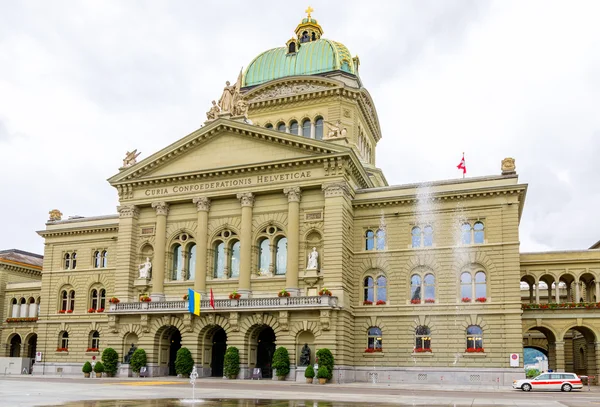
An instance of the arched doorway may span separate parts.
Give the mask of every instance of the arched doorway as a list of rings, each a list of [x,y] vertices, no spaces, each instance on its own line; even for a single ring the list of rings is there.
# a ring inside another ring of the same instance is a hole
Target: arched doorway
[[[580,326],[575,326],[568,330],[563,337],[565,358],[565,371],[572,372],[581,375],[593,375],[596,364],[595,344],[596,340],[595,334],[588,328]]]
[[[17,334],[16,334],[11,338],[10,343],[10,351],[9,356],[12,357],[20,357],[21,355],[21,337]]]
[[[181,335],[178,329],[174,329],[171,334],[169,338],[169,354],[168,371],[168,375],[173,376],[177,375],[175,368],[175,363],[177,352],[181,347]]]
[[[27,342],[27,357],[35,360],[36,352],[37,338],[37,334],[32,334],[29,338]]]
[[[260,331],[257,338],[257,350],[256,367],[261,369],[263,378],[272,378],[272,358],[275,351],[275,345],[276,337],[272,328],[268,326],[264,326]]]
[[[227,337],[226,333],[223,328],[219,327],[213,335],[212,341],[211,364],[211,377],[223,377],[224,357],[227,346]]]

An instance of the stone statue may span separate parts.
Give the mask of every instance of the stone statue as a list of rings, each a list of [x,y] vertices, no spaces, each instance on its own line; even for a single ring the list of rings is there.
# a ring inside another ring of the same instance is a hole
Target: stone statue
[[[308,258],[307,269],[312,270],[316,270],[318,267],[318,253],[315,246],[313,248],[311,253],[309,253]]]
[[[58,209],[54,209],[50,211],[49,212],[49,216],[50,214],[49,221],[59,221],[62,219],[62,215],[63,215]]]
[[[340,127],[342,122],[338,119],[335,125],[329,122],[325,122],[329,125],[329,130],[327,134],[327,138],[334,138],[339,137],[342,131]]]
[[[132,356],[135,351],[137,348],[134,344],[133,342],[131,345],[131,347],[128,352],[127,355],[124,356],[124,362],[125,364],[129,364]]]
[[[132,166],[137,163],[136,157],[137,158],[141,153],[142,152],[138,153],[136,149],[131,152],[127,151],[125,158],[123,159],[123,163],[122,167],[124,168]]]
[[[234,107],[234,113],[233,111],[234,116],[247,116],[248,107],[248,103],[243,99],[239,99]]]
[[[512,174],[516,172],[516,170],[515,159],[509,157],[504,159],[503,159],[501,163],[501,168],[502,174]]]
[[[220,109],[215,100],[212,101],[212,106],[208,112],[206,113],[208,121],[209,120],[213,120],[217,118],[220,112]]]
[[[345,127],[341,129],[340,136],[342,137],[346,137],[347,133],[347,129]]]
[[[220,108],[221,112],[226,113],[224,112],[233,113],[233,106],[235,90],[235,86],[230,86],[230,82],[226,80],[226,86],[223,91],[223,93],[220,99],[218,104]]]
[[[311,351],[306,342],[301,351],[301,354],[299,364],[301,366],[307,366],[311,363],[310,362]]]
[[[149,257],[147,257],[145,262],[139,265],[139,278],[143,278],[145,279],[150,278],[150,272],[152,268],[152,263],[150,262]]]

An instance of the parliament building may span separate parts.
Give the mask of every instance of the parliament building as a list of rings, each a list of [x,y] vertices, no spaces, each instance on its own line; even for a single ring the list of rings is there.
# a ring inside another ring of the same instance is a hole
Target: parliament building
[[[80,375],[82,364],[111,346],[123,360],[133,346],[146,350],[150,376],[173,375],[175,354],[182,346],[190,349],[201,376],[223,377],[223,357],[227,345],[240,349],[241,379],[249,379],[253,368],[260,368],[264,378],[272,378],[271,359],[275,346],[287,347],[293,367],[287,380],[304,381],[301,350],[307,344],[313,365],[317,349],[329,348],[335,357],[334,382],[506,384],[524,376],[523,348],[536,348],[548,356],[551,370],[600,375],[600,242],[586,250],[536,253],[520,253],[519,228],[528,185],[519,182],[514,158],[497,157],[498,173],[489,176],[390,186],[377,163],[377,145],[382,136],[375,103],[359,76],[360,62],[342,43],[324,37],[320,24],[309,14],[297,25],[294,36],[251,60],[234,84],[228,84],[208,112],[206,122],[198,129],[140,161],[135,151],[128,153],[121,168],[108,180],[118,195],[117,214],[67,218],[55,209],[39,234],[44,241],[44,257],[16,250],[0,251],[0,357],[24,361],[18,366],[36,374]],[[188,288],[202,294],[200,316],[188,312]],[[126,363],[121,364],[119,375],[131,375]]]

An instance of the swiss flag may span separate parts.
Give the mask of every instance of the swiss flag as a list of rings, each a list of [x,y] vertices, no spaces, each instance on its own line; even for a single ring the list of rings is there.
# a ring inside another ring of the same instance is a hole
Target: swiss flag
[[[466,164],[465,163],[464,152],[462,158],[460,162],[457,166],[458,169],[462,169],[463,171],[463,177],[466,173],[467,172],[466,168]]]
[[[210,306],[214,309],[215,309],[214,300],[214,296],[212,288],[210,290]]]

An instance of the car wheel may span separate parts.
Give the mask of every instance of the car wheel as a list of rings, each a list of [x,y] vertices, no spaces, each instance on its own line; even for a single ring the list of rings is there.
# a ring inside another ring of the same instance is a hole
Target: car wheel
[[[569,384],[563,384],[561,388],[561,391],[568,392],[570,392],[572,390],[572,386]]]
[[[528,392],[532,390],[532,386],[529,384],[526,383],[522,385],[521,389],[524,391]]]

